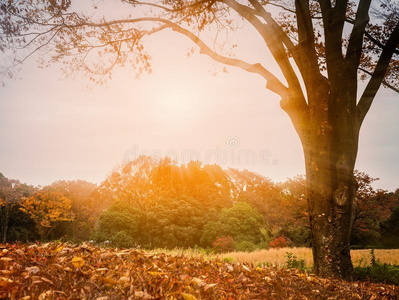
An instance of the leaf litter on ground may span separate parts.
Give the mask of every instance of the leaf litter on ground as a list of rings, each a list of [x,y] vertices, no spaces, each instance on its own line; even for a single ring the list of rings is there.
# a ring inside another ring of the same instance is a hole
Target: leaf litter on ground
[[[261,267],[248,264],[234,263],[181,256],[174,256],[161,253],[151,253],[135,249],[104,248],[90,244],[79,245],[54,243],[44,244],[12,244],[0,245],[0,299],[95,299],[100,300],[123,299],[182,299],[186,300],[203,299],[371,299],[399,299],[399,286],[377,284],[366,282],[348,282],[340,280],[322,278],[303,273],[296,269],[288,269],[272,267]]]

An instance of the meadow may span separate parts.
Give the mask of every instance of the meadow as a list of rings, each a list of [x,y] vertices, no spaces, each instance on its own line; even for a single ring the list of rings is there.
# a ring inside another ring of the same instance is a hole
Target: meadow
[[[198,249],[182,249],[178,248],[172,249],[156,249],[151,252],[158,253],[167,253],[173,255],[181,255],[189,257],[202,257],[210,259],[220,258],[228,261],[231,260],[235,262],[246,263],[251,263],[255,265],[267,263],[274,266],[281,267],[284,265],[287,260],[287,253],[291,253],[299,260],[304,260],[307,267],[311,267],[313,258],[311,249],[304,247],[285,247],[283,248],[274,248],[258,250],[253,252],[241,252],[237,251],[220,254],[206,253],[205,251]],[[374,252],[376,260],[383,263],[399,265],[399,249],[375,249]],[[352,261],[354,266],[360,266],[369,265],[371,262],[371,249],[358,249],[356,250],[351,250]]]

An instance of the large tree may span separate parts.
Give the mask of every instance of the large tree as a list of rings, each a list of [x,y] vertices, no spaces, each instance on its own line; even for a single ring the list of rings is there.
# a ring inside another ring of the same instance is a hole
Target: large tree
[[[30,186],[21,183],[17,180],[11,179],[6,178],[1,172],[0,174],[0,237],[0,241],[4,243],[7,241],[7,234],[9,230],[9,226],[10,216],[15,209],[20,204],[22,197],[27,197],[34,193],[36,189],[32,186]]]
[[[307,195],[309,208],[315,271],[321,275],[347,278],[351,276],[352,268],[349,245],[350,235],[355,213],[356,182],[353,174],[358,148],[359,129],[381,85],[399,91],[398,73],[399,11],[396,0],[379,0],[372,4],[370,0],[361,0],[354,2],[347,0],[320,0],[316,1],[296,0],[292,2],[249,0],[164,0],[143,2],[134,0],[122,0],[124,7],[115,14],[102,7],[107,4],[100,2],[93,7],[95,14],[87,7],[79,8],[77,2],[69,0],[8,0],[1,5],[1,23],[0,49],[9,57],[14,54],[15,59],[2,70],[12,76],[12,70],[33,54],[42,51],[46,54],[42,63],[55,62],[65,59],[71,71],[84,70],[95,80],[103,80],[115,66],[130,62],[140,70],[150,70],[149,57],[145,50],[143,38],[169,29],[188,38],[198,47],[200,52],[220,63],[240,68],[263,77],[267,82],[266,87],[281,97],[281,107],[289,116],[302,143],[306,167]],[[252,64],[224,53],[234,50],[217,46],[224,42],[220,32],[240,29],[242,20],[251,25],[263,40],[269,51],[265,51],[265,55],[271,55],[278,64],[282,75],[276,76],[265,66],[259,63]],[[206,28],[216,35],[211,47],[202,39]],[[360,79],[368,80],[364,91],[360,94],[358,84]]]

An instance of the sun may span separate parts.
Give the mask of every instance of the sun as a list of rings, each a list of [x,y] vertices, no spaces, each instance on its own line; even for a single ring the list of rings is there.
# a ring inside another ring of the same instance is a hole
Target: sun
[[[152,95],[154,106],[154,111],[157,111],[156,118],[160,121],[165,121],[169,123],[185,123],[197,120],[204,112],[204,103],[200,101],[206,97],[202,86],[190,75],[184,77],[184,74],[179,74],[179,76],[170,77],[157,85],[157,89],[151,93]]]

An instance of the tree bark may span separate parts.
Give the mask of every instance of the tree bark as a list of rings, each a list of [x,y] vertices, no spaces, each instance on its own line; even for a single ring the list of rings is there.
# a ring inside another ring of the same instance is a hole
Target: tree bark
[[[347,180],[343,178],[351,178],[350,172],[344,171],[349,175],[339,179],[335,178],[334,174],[341,172],[341,166],[338,167],[336,172],[327,169],[331,161],[326,160],[324,167],[321,162],[317,163],[314,152],[309,150],[305,154],[308,199],[310,223],[312,235],[312,247],[315,273],[321,276],[352,279],[352,266],[350,254],[350,238],[355,209],[354,204],[354,196],[356,188],[355,178]],[[340,165],[343,161],[339,161],[335,164]]]
[[[10,205],[11,204],[7,203],[2,207],[0,207],[1,226],[1,235],[2,233],[1,240],[2,238],[2,243],[5,243],[7,240],[8,226],[10,209]]]
[[[353,173],[357,154],[359,130],[360,126],[355,113],[356,107],[355,92],[343,85],[338,89],[331,88],[330,83],[325,80],[320,80],[314,85],[312,94],[308,97],[308,106],[306,111],[284,108],[291,118],[301,140],[305,158],[307,193],[315,272],[318,276],[351,279],[353,268],[350,255],[350,237],[355,214],[355,196],[357,185]]]

